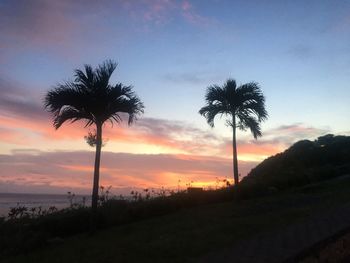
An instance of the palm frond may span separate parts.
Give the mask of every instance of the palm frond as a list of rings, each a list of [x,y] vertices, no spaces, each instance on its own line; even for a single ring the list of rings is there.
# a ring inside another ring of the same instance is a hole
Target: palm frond
[[[92,65],[84,65],[85,72],[81,71],[83,70],[77,69],[75,71],[75,83],[81,87],[82,88],[90,89],[93,87],[96,80],[95,79],[95,74],[93,68],[90,66]]]
[[[44,99],[44,105],[46,109],[50,112],[54,113],[61,110],[62,107],[66,106],[70,106],[76,108],[80,108],[84,106],[84,94],[74,83],[70,83],[68,82],[66,83],[57,85],[55,88],[47,93]]]
[[[83,119],[87,120],[86,126],[91,126],[94,122],[93,116],[91,114],[69,107],[64,107],[59,113],[54,115],[54,118],[53,123],[55,128],[58,129],[64,122],[69,121],[72,123]]]
[[[58,85],[52,90],[47,93],[44,99],[44,105],[47,110],[53,114],[54,120],[54,125],[57,129],[65,122],[69,120],[73,122],[84,118],[87,121],[86,126],[96,123],[103,123],[108,120],[118,123],[122,121],[120,113],[124,113],[128,114],[128,123],[131,124],[140,115],[144,112],[144,105],[132,90],[132,86],[125,86],[120,83],[113,86],[109,85],[109,79],[116,68],[117,64],[110,60],[108,60],[98,66],[95,70],[89,65],[84,65],[84,71],[79,69],[75,70],[75,80],[72,82],[67,82]]]
[[[199,113],[205,117],[209,125],[213,127],[215,116],[219,114],[223,115],[232,116],[226,122],[228,126],[237,127],[244,130],[249,129],[251,130],[255,138],[261,136],[261,132],[259,123],[266,120],[268,118],[268,114],[265,108],[265,98],[257,82],[252,82],[238,86],[234,79],[228,79],[222,87],[215,85],[209,86],[205,95],[206,105],[200,109]],[[237,123],[233,123],[232,115],[237,118]]]
[[[199,114],[200,114],[206,118],[208,124],[212,127],[214,127],[214,120],[217,115],[220,114],[221,116],[229,113],[226,109],[226,108],[219,104],[210,104],[203,107],[199,110]]]
[[[109,103],[107,104],[103,118],[104,121],[110,119],[112,119],[118,123],[122,120],[119,113],[124,113],[128,114],[128,125],[132,124],[137,118],[140,114],[144,113],[144,106],[140,99],[136,95],[131,89],[131,86],[123,86],[119,85],[109,91]]]
[[[214,85],[207,87],[207,91],[205,97],[207,103],[210,104],[221,102],[221,103],[225,101],[225,95],[223,89],[219,86],[215,85]]]
[[[103,89],[108,86],[108,85],[110,78],[117,66],[117,63],[116,63],[111,60],[108,60],[103,63],[99,65],[95,72],[96,80],[96,88],[100,88]]]
[[[242,130],[244,130],[249,129],[255,139],[262,136],[261,128],[260,126],[260,122],[253,116],[248,114],[240,113],[237,115],[239,120],[237,126],[239,128]]]

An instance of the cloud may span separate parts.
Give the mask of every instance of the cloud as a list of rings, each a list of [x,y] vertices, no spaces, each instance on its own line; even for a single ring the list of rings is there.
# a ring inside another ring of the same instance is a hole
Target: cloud
[[[108,139],[107,145],[111,143],[124,144],[120,151],[130,151],[128,145],[135,145],[132,152],[147,153],[146,147],[157,147],[159,152],[178,153],[197,155],[209,155],[225,157],[231,156],[232,152],[231,138],[216,135],[212,130],[199,128],[188,122],[144,117],[138,120],[133,126],[129,127],[125,124],[111,126],[108,122],[104,128],[104,138]],[[34,147],[39,143],[59,147],[62,140],[74,141],[81,140],[81,145],[86,147],[83,138],[88,132],[80,122],[72,124],[68,123],[64,125],[57,131],[53,128],[51,118],[45,111],[39,100],[31,96],[17,85],[10,81],[0,79],[0,91],[2,95],[0,99],[0,127],[1,141],[21,146],[25,144],[29,147]],[[238,148],[240,160],[253,160],[258,161],[283,150],[298,140],[314,138],[330,132],[330,130],[317,128],[300,123],[285,125],[262,132],[264,136],[258,140],[253,140],[249,133],[238,138]],[[140,149],[135,149],[138,144]]]
[[[13,116],[22,116],[26,118],[34,120],[47,118],[47,115],[43,109],[43,107],[37,97],[32,95],[30,91],[22,88],[19,88],[19,84],[14,83],[13,81],[2,78],[0,78],[0,94],[1,92],[0,101],[0,113],[4,115]]]
[[[11,56],[20,53],[24,54],[29,50],[31,53],[36,51],[41,52],[49,52],[50,56],[53,52],[65,55],[67,59],[71,59],[79,54],[85,54],[89,48],[97,45],[101,46],[101,39],[110,39],[111,35],[120,33],[120,27],[116,26],[111,27],[106,26],[105,21],[117,18],[123,13],[119,7],[121,1],[102,0],[100,1],[85,1],[79,0],[75,1],[65,0],[56,1],[46,0],[34,0],[30,1],[14,0],[5,0],[1,2],[0,15],[0,35],[1,49],[6,50],[4,53],[8,61],[11,61]]]
[[[140,136],[141,140],[145,141],[149,143],[154,143],[175,148],[193,154],[213,152],[211,148],[221,142],[222,138],[219,137],[208,131],[197,128],[190,124],[182,121],[173,121],[161,119],[149,118],[144,118],[139,120],[138,124],[134,128],[138,134],[136,137]]]
[[[73,124],[67,123],[61,127],[58,131],[54,130],[50,116],[45,110],[41,101],[29,95],[27,91],[9,81],[0,80],[0,91],[2,95],[0,99],[0,126],[3,136],[0,140],[18,144],[22,144],[22,141],[35,144],[35,139],[50,141],[58,141],[64,139],[71,139],[69,140],[81,139],[87,134],[87,130],[83,128],[83,124],[79,122]],[[108,122],[104,128],[104,137],[110,141],[131,143],[136,144],[146,144],[159,146],[185,153],[200,153],[206,154],[211,151],[213,145],[217,145],[221,139],[210,133],[197,128],[190,124],[185,122],[151,118],[140,118],[132,127],[127,127],[126,124],[111,126]],[[23,139],[16,142],[15,137]],[[34,134],[37,138],[32,138]]]
[[[260,161],[270,156],[283,151],[299,140],[307,140],[305,139],[313,140],[320,136],[327,134],[331,132],[329,129],[312,127],[302,123],[297,123],[289,125],[282,125],[278,127],[263,131],[263,136],[256,140],[252,138],[251,134],[248,132],[244,135],[239,137],[237,140],[238,155],[241,160],[251,160]],[[222,151],[219,156],[227,156],[232,153],[232,141],[229,139],[225,139],[220,147]]]
[[[199,26],[207,26],[213,24],[217,23],[216,22],[214,19],[200,15],[195,9],[192,4],[188,0],[184,0],[181,5],[182,15],[185,19],[188,22],[194,25]]]
[[[144,4],[145,10],[142,17],[147,22],[151,22],[158,25],[167,23],[171,19],[169,13],[176,7],[173,1],[165,0],[154,0],[152,1],[144,1],[143,4]]]
[[[0,49],[2,53],[0,63],[5,64],[12,61],[20,54],[26,55],[35,52],[43,54],[64,56],[65,60],[74,60],[96,50],[103,56],[107,55],[104,50],[110,47],[117,48],[130,43],[138,33],[146,33],[165,26],[172,23],[184,21],[193,25],[200,26],[209,24],[211,20],[201,15],[187,1],[163,0],[142,0],[138,1],[118,0],[85,1],[81,0],[74,1],[66,0],[55,1],[47,0],[33,0],[29,1],[13,0],[3,0],[0,6]]]
[[[331,132],[331,130],[327,128],[318,128],[307,125],[303,123],[296,123],[289,125],[282,125],[276,128],[267,131],[263,133],[264,138],[268,138],[271,142],[278,143],[282,143],[286,145],[290,145],[295,142],[299,140],[310,139],[314,139],[320,136]]]
[[[101,185],[112,185],[114,189],[131,187],[140,188],[151,187],[158,188],[162,186],[169,187],[175,187],[180,179],[183,185],[192,181],[198,185],[204,185],[215,182],[216,177],[223,178],[230,178],[232,171],[231,167],[232,163],[230,159],[206,156],[161,154],[155,155],[135,154],[103,152],[102,156],[101,171]],[[24,151],[18,150],[8,155],[0,155],[0,191],[7,191],[6,186],[10,185],[30,189],[40,186],[48,192],[59,189],[64,189],[61,193],[71,189],[76,189],[79,191],[90,192],[92,181],[94,152],[54,152]],[[255,162],[240,162],[241,174],[244,175],[258,163]]]
[[[189,1],[163,0],[143,0],[138,2],[128,1],[122,1],[123,7],[128,13],[130,17],[137,21],[141,18],[144,23],[146,23],[158,26],[162,26],[167,24],[171,22],[178,17],[182,17],[186,22],[196,26],[205,26],[214,23],[214,20],[199,14],[198,12]]]
[[[67,42],[73,35],[76,25],[72,14],[69,15],[68,9],[65,1],[56,1],[36,0],[28,2],[29,1],[15,1],[5,1],[0,10],[1,38],[2,42],[7,43],[12,43],[19,47],[24,45],[37,46],[45,46],[51,44],[59,45]]]
[[[25,145],[28,143],[28,139],[27,136],[23,135],[19,130],[11,128],[1,127],[0,128],[0,139],[1,137],[0,143],[3,142],[4,142],[17,145]]]

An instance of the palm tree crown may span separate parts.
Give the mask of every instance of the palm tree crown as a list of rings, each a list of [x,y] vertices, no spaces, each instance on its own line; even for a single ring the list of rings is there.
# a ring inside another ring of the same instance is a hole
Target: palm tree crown
[[[58,85],[52,90],[47,93],[44,104],[47,110],[53,114],[53,118],[54,127],[57,129],[66,121],[74,122],[78,120],[86,120],[86,127],[95,124],[102,124],[108,120],[112,122],[114,121],[118,123],[122,121],[120,113],[126,113],[129,115],[128,122],[130,125],[139,114],[143,113],[144,106],[140,100],[132,90],[132,86],[125,86],[120,83],[113,86],[109,85],[109,80],[117,64],[109,60],[94,70],[90,65],[85,65],[85,72],[79,69],[75,70],[75,80],[72,82],[68,82]]]
[[[258,84],[254,82],[247,83],[237,87],[235,79],[228,79],[223,87],[213,85],[208,87],[205,98],[207,105],[200,109],[199,113],[204,116],[211,127],[214,127],[214,119],[216,115],[220,115],[231,116],[231,119],[227,120],[226,124],[232,127],[237,127],[242,130],[250,129],[255,139],[256,138],[262,135],[260,126],[260,122],[265,121],[268,116],[265,106],[265,98]],[[238,120],[238,122],[233,123],[232,116],[235,116]]]
[[[236,137],[236,128],[243,130],[249,129],[252,133],[255,139],[262,136],[260,123],[268,118],[268,114],[265,108],[265,98],[258,84],[254,82],[247,83],[237,87],[236,81],[232,79],[228,79],[222,87],[215,85],[209,86],[205,95],[206,105],[199,110],[200,114],[205,117],[208,123],[212,127],[214,127],[214,120],[217,115],[223,116],[228,116],[229,118],[226,123],[233,128],[233,144],[234,174],[235,184],[238,184],[238,167],[237,160]]]

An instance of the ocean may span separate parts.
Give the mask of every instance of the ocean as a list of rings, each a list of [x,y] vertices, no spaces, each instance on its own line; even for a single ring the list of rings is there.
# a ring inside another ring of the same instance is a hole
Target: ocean
[[[54,205],[58,209],[66,208],[70,206],[70,201],[68,195],[46,194],[32,194],[4,193],[0,193],[0,217],[7,216],[10,208],[18,206],[24,206],[28,208],[37,207],[41,206],[44,210]],[[82,203],[82,202],[84,196],[76,195],[73,200],[74,203]],[[86,199],[86,205],[89,205],[91,199],[88,196]]]

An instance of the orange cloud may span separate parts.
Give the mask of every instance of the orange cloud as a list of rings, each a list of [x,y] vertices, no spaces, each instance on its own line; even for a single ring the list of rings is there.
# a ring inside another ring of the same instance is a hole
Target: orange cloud
[[[101,173],[101,185],[112,185],[114,189],[120,189],[133,187],[138,188],[145,188],[149,187],[158,188],[162,186],[172,188],[176,188],[180,179],[182,187],[190,183],[205,186],[216,183],[217,178],[230,178],[232,173],[232,162],[230,159],[206,156],[178,155],[161,154],[155,155],[102,152]],[[39,152],[17,151],[9,155],[0,155],[1,170],[0,171],[0,191],[7,192],[16,189],[22,189],[22,192],[29,191],[33,191],[36,187],[40,187],[48,192],[54,192],[61,191],[61,193],[68,191],[74,188],[77,192],[89,193],[91,189],[93,169],[94,152]],[[254,162],[240,162],[240,171],[243,176],[258,163]]]
[[[160,152],[181,153],[193,155],[216,155],[231,158],[232,154],[232,140],[225,138],[216,136],[209,132],[194,127],[187,123],[177,121],[173,121],[149,118],[143,118],[129,128],[126,124],[112,126],[107,123],[104,128],[104,138],[108,140],[107,144],[113,142],[127,144],[140,145],[140,152],[149,145],[159,147],[157,150],[164,149]],[[84,129],[84,123],[78,122],[72,124],[68,123],[62,126],[58,131],[52,127],[50,118],[33,119],[29,119],[24,117],[9,117],[0,115],[0,133],[2,134],[1,141],[21,145],[25,144],[34,146],[38,143],[47,143],[60,145],[61,140],[79,141],[84,145],[83,137],[87,134],[88,129]],[[263,137],[256,140],[252,140],[247,136],[237,141],[239,157],[243,160],[261,160],[271,155],[273,155],[283,150],[296,141],[302,139],[319,136],[329,131],[306,126],[299,124],[283,126],[265,132]],[[127,151],[126,146],[117,150]],[[134,147],[133,152],[138,150]],[[156,147],[152,152],[157,151]]]
[[[243,160],[248,159],[260,160],[264,159],[269,156],[273,155],[285,149],[285,145],[277,144],[279,143],[262,142],[258,143],[253,141],[238,141],[237,147],[238,157],[238,158]],[[228,156],[232,156],[232,142],[227,142],[226,144],[224,153]]]
[[[223,157],[232,157],[232,143],[230,139],[214,135],[211,131],[206,131],[185,122],[143,117],[129,128],[125,123],[113,126],[106,122],[103,137],[113,143],[115,147],[122,146],[118,151],[130,151],[128,145],[133,145],[133,152],[147,152],[142,149],[154,147],[152,153],[158,152],[181,153],[192,155],[217,155]],[[0,99],[0,129],[1,137],[0,142],[16,145],[44,149],[41,145],[51,145],[47,148],[65,149],[69,148],[69,141],[76,146],[80,142],[78,148],[86,147],[82,138],[88,133],[83,122],[67,123],[57,131],[53,128],[49,114],[45,112],[42,105],[34,98],[28,98],[27,92],[0,78],[0,90],[3,95]],[[238,144],[239,157],[243,160],[261,160],[282,150],[298,140],[318,136],[330,132],[299,124],[278,127],[264,132],[264,137],[256,141],[247,136],[239,139]],[[186,3],[184,9],[191,8]],[[64,140],[65,144],[61,144]]]

